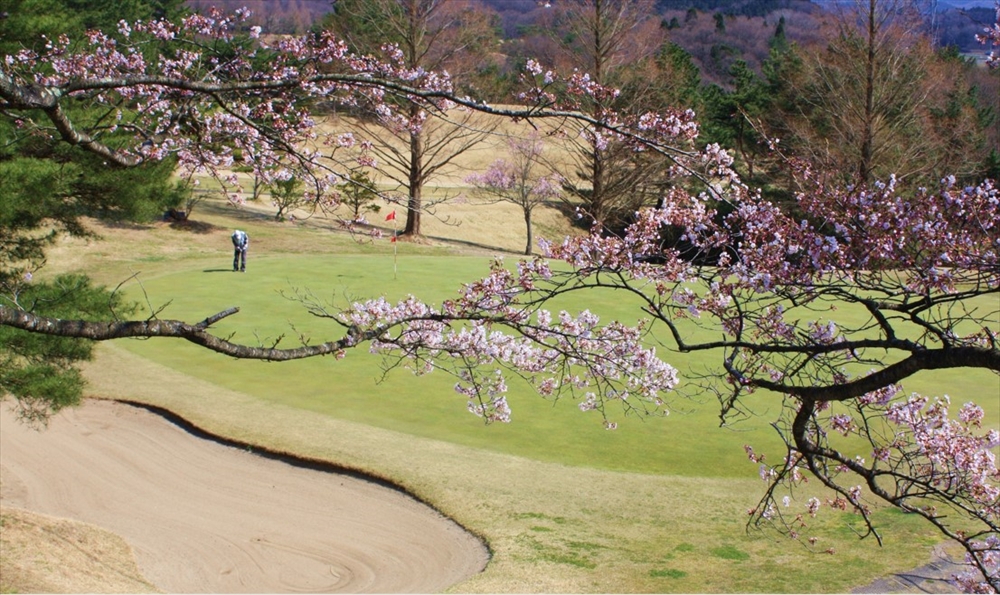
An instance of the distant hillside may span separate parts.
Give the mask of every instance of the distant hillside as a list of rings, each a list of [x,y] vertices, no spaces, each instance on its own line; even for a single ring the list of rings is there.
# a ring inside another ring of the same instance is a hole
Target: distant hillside
[[[993,0],[938,0],[938,10],[955,9],[986,8],[991,10],[994,6]]]
[[[657,0],[657,8],[659,12],[676,11],[686,11],[692,8],[704,12],[720,12],[728,15],[751,16],[763,16],[781,10],[797,10],[808,11],[812,9],[809,5],[814,4],[809,0]]]
[[[940,45],[949,46],[955,46],[965,52],[985,51],[984,47],[976,42],[974,36],[980,33],[994,21],[996,13],[992,7],[971,7],[964,9],[950,9],[939,14],[935,25],[937,41]]]
[[[953,9],[984,8],[993,8],[994,4],[993,0],[922,0],[921,4],[927,7],[935,5],[938,12]],[[811,0],[815,3],[820,5],[845,4],[850,5],[857,1],[855,0]]]
[[[692,27],[688,13],[693,10],[703,14],[721,13],[730,17],[761,19],[757,28],[741,25],[739,33],[765,37],[770,35],[779,15],[786,18],[789,38],[804,41],[815,34],[815,16],[826,8],[854,0],[656,0],[656,10],[667,25],[673,18],[687,29],[694,29],[688,34],[677,29],[672,36],[676,42],[692,53],[701,53],[693,45],[699,44],[700,27]],[[187,6],[200,11],[215,5],[230,12],[244,5],[254,12],[254,22],[270,33],[300,33],[308,30],[332,10],[333,0],[187,0]],[[993,0],[924,0],[927,7],[935,6],[938,14],[934,24],[935,36],[941,45],[955,46],[965,53],[982,51],[973,37],[995,19]],[[479,0],[499,15],[504,37],[514,38],[537,33],[537,23],[543,15],[564,0]],[[701,61],[707,70],[724,72],[731,56],[745,57],[752,64],[759,60],[760,47],[766,47],[766,40],[740,40],[732,30],[725,40],[715,39],[709,45],[715,46],[716,59]],[[718,60],[719,50],[727,56]]]
[[[332,10],[332,0],[186,0],[185,4],[194,10],[201,12],[213,6],[221,9],[225,12],[232,12],[242,7],[248,7],[253,13],[252,21],[272,33],[299,33],[309,30],[313,24],[319,22],[325,14]]]

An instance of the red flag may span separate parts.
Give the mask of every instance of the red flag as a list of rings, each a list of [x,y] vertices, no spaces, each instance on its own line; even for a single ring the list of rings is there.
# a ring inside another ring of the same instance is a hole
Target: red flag
[[[396,218],[396,213],[394,209],[393,211],[388,214],[385,219],[387,221],[393,220],[393,222]]]
[[[396,236],[394,234],[391,238],[390,242],[393,243],[395,243],[397,240]]]

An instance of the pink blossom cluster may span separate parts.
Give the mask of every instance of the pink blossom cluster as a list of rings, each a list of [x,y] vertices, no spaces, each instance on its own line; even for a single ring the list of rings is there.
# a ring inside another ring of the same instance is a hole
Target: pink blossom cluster
[[[422,126],[426,113],[400,115],[385,99],[388,88],[439,110],[450,105],[451,82],[447,74],[404,68],[397,48],[387,48],[382,58],[350,54],[345,43],[327,33],[297,37],[260,38],[260,28],[243,26],[250,12],[242,9],[229,16],[216,9],[193,15],[176,24],[162,20],[119,24],[116,36],[91,30],[83,40],[74,41],[65,36],[50,41],[41,54],[26,50],[6,57],[2,81],[16,92],[4,101],[18,109],[49,108],[66,96],[108,106],[118,123],[111,129],[134,132],[134,144],[116,150],[83,140],[89,132],[59,112],[51,112],[63,137],[125,165],[177,155],[186,177],[198,173],[214,174],[235,202],[242,200],[238,181],[219,174],[219,169],[232,165],[232,155],[238,152],[256,176],[268,179],[273,168],[295,166],[297,178],[311,178],[320,197],[328,187],[323,171],[332,165],[319,154],[309,155],[305,147],[316,145],[316,126],[302,101],[303,97],[327,99],[350,105],[371,104],[388,121],[414,130]],[[217,51],[242,35],[253,43],[240,43],[238,52]],[[343,148],[346,139],[324,140],[318,144]],[[371,158],[363,151],[360,158],[372,166]],[[257,64],[266,54],[267,68]]]
[[[665,395],[678,383],[677,370],[657,357],[655,349],[644,346],[644,323],[632,326],[616,322],[602,323],[599,317],[587,310],[575,315],[565,311],[555,314],[530,306],[533,290],[527,280],[534,283],[551,276],[543,260],[522,261],[516,274],[496,262],[490,276],[465,286],[461,299],[446,301],[438,310],[411,296],[393,305],[383,298],[356,303],[339,314],[338,319],[352,330],[351,336],[371,337],[371,351],[408,360],[416,374],[442,369],[457,376],[456,391],[468,398],[470,411],[490,421],[510,421],[510,410],[505,397],[507,385],[501,369],[508,370],[530,381],[544,397],[564,391],[584,394],[581,409],[603,411],[607,400],[623,403],[626,409],[663,410]]]
[[[659,152],[672,162],[676,171],[685,174],[700,170],[705,176],[718,176],[727,180],[735,180],[736,175],[731,169],[732,157],[718,145],[711,145],[700,151],[693,147],[699,131],[694,111],[687,109],[667,109],[657,112],[631,113],[619,111],[612,107],[620,93],[618,89],[600,84],[587,73],[576,70],[566,78],[546,69],[535,60],[528,60],[520,78],[526,89],[517,94],[518,100],[529,107],[522,116],[538,115],[567,117],[577,125],[576,131],[585,141],[599,150],[606,150],[613,143],[621,143],[638,152]]]
[[[973,540],[965,559],[966,563],[980,571],[972,570],[957,574],[953,577],[965,593],[996,593],[995,581],[1000,574],[1000,535],[995,533],[981,540]]]
[[[897,440],[918,452],[922,463],[917,477],[926,484],[965,496],[981,505],[981,514],[1000,521],[1000,474],[993,449],[1000,446],[1000,431],[991,428],[981,435],[974,431],[982,426],[983,410],[973,403],[966,403],[961,410],[957,421],[949,417],[950,398],[944,397],[931,403],[927,398],[914,395],[904,402],[897,402],[888,406],[885,418],[906,433],[905,440]]]
[[[984,29],[983,33],[976,36],[977,40],[984,45],[992,44],[994,46],[1000,45],[1000,2],[998,2],[996,8],[996,22],[989,27]],[[992,68],[1000,68],[1000,56],[995,51],[991,51],[988,55],[987,60],[987,64]]]
[[[494,196],[501,200],[515,204],[530,212],[533,207],[546,201],[558,197],[562,192],[563,177],[558,173],[550,171],[542,173],[541,159],[544,149],[541,139],[536,134],[521,138],[513,138],[508,141],[509,158],[500,158],[491,163],[485,171],[471,174],[466,177],[466,181],[488,195]]]

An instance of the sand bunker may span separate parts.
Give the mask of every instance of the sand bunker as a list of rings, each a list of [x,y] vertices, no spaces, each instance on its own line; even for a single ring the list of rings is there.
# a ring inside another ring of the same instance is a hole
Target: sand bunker
[[[0,500],[6,506],[85,521],[119,534],[130,543],[145,578],[166,592],[437,592],[483,570],[488,556],[481,542],[430,508],[397,491],[353,477],[298,467],[193,436],[179,427],[146,410],[113,402],[92,401],[54,417],[46,430],[39,432],[18,423],[6,404],[0,408]]]

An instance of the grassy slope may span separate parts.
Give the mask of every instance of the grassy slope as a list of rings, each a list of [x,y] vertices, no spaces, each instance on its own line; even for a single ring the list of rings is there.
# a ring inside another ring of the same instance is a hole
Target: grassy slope
[[[115,593],[144,593],[157,592],[155,588],[143,579],[135,563],[131,548],[120,537],[86,523],[54,518],[21,510],[1,508],[0,516],[0,593],[24,592],[43,593],[77,593],[92,592]]]
[[[340,362],[328,359],[282,364],[235,362],[175,342],[149,341],[105,345],[89,371],[94,395],[140,400],[166,406],[211,431],[303,455],[326,458],[393,479],[487,539],[496,554],[487,572],[455,588],[462,591],[673,591],[685,592],[740,591],[779,592],[838,591],[926,562],[934,536],[902,514],[885,513],[887,547],[860,541],[832,518],[818,528],[822,546],[836,549],[836,556],[811,554],[772,535],[744,533],[743,512],[754,504],[762,486],[739,450],[743,442],[768,443],[763,421],[737,432],[716,429],[711,403],[659,420],[625,424],[613,434],[566,402],[554,405],[529,395],[514,395],[515,424],[485,427],[467,412],[446,378],[414,378],[403,371],[376,385],[377,366],[360,352]],[[153,305],[174,298],[164,316],[203,317],[231,304],[244,307],[230,327],[245,338],[254,330],[273,337],[302,315],[274,292],[292,285],[306,285],[322,297],[394,295],[409,289],[419,295],[450,291],[486,268],[485,254],[469,257],[438,247],[400,243],[399,278],[393,281],[389,244],[362,245],[315,227],[274,224],[249,210],[233,212],[207,204],[197,216],[199,232],[166,228],[105,230],[105,240],[87,246],[67,239],[53,259],[62,268],[78,268],[101,259],[95,277],[113,284],[141,269],[144,290]],[[249,229],[253,240],[248,275],[212,271],[229,269],[228,230],[237,225]],[[439,277],[442,262],[452,276]]]

